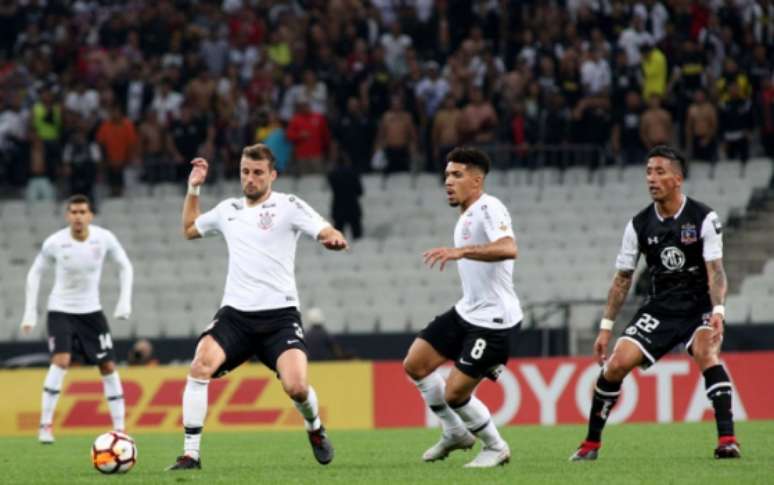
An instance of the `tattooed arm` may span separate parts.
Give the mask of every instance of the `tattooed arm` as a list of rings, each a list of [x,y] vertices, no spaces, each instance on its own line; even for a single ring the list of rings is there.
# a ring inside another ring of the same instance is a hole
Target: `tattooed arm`
[[[627,296],[632,283],[634,271],[619,269],[616,274],[611,285],[608,295],[607,304],[604,311],[603,318],[611,321],[610,326],[618,314]],[[601,366],[607,358],[607,350],[612,334],[612,329],[601,328],[595,341],[594,346],[594,354]]]
[[[717,306],[724,304],[727,288],[727,279],[721,258],[705,262],[707,270],[709,293],[713,308],[713,312],[709,320],[714,332],[714,337],[717,341],[723,334],[724,328],[723,324],[725,317],[724,313],[716,312]]]

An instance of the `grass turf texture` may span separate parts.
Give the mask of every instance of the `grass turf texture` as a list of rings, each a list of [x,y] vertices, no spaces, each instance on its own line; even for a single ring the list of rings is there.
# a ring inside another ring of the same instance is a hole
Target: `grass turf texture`
[[[774,421],[737,423],[737,434],[742,444],[743,459],[739,460],[715,460],[712,455],[716,439],[713,423],[667,424],[632,424],[608,426],[604,444],[597,462],[570,463],[567,459],[584,437],[584,426],[534,427],[504,427],[503,433],[512,450],[512,462],[496,469],[478,470],[463,469],[462,465],[474,457],[480,445],[468,452],[455,452],[445,461],[427,464],[420,461],[421,453],[438,439],[439,430],[417,429],[365,431],[329,431],[336,449],[335,462],[323,468],[314,461],[304,432],[205,433],[203,437],[203,471],[164,472],[180,452],[183,434],[148,434],[134,436],[138,445],[138,464],[126,475],[103,476],[91,467],[89,451],[93,437],[58,437],[54,445],[40,445],[35,438],[0,438],[0,482],[11,484],[34,483],[140,483],[145,484],[208,483],[342,483],[436,483],[445,485],[459,483],[654,483],[663,484],[710,483],[774,483]]]

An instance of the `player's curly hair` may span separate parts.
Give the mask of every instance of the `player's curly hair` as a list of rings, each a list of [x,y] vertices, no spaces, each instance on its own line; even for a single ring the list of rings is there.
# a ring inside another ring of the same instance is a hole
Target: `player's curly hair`
[[[659,157],[669,159],[671,162],[683,176],[685,178],[687,178],[688,170],[686,159],[678,150],[666,145],[657,145],[650,150],[646,157],[646,161],[653,157]]]
[[[446,158],[447,162],[451,162],[474,166],[482,170],[485,175],[489,172],[491,165],[491,161],[488,155],[480,149],[465,146],[455,148],[448,153]]]

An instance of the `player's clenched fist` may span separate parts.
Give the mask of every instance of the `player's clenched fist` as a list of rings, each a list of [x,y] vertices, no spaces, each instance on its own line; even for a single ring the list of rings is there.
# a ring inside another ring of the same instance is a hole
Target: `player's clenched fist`
[[[202,185],[206,178],[208,170],[208,163],[206,159],[198,157],[191,161],[192,169],[188,181],[189,185],[196,187]]]

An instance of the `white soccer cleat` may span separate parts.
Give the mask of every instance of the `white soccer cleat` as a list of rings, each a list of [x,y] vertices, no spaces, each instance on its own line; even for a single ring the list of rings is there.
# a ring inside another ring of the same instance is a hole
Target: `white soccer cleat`
[[[38,438],[40,443],[45,444],[53,444],[55,440],[53,434],[51,425],[41,425],[39,429]]]
[[[475,445],[476,439],[472,433],[466,431],[464,434],[448,436],[443,434],[438,442],[424,453],[422,457],[423,461],[427,462],[431,462],[445,459],[453,450],[469,450]]]
[[[503,448],[499,449],[483,448],[475,458],[470,462],[464,465],[465,468],[486,468],[499,466],[508,463],[511,455],[510,450],[506,443]]]

